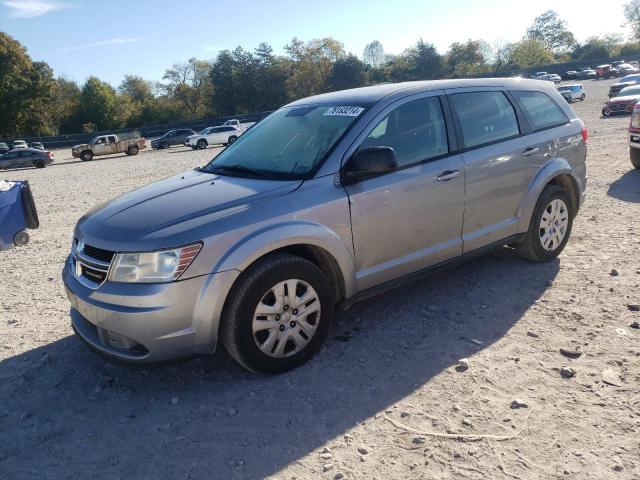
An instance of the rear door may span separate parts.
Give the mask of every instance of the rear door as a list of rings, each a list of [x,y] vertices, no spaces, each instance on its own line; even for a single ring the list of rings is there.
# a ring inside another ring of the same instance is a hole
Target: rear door
[[[499,241],[516,233],[518,223],[517,212],[532,173],[530,156],[537,152],[536,145],[529,145],[530,139],[525,136],[529,131],[528,124],[505,91],[499,88],[448,89],[448,97],[457,123],[458,135],[462,142],[465,176],[466,200],[462,232],[463,254]]]
[[[347,158],[360,148],[386,145],[394,149],[398,164],[397,170],[344,187],[349,197],[357,272],[356,276],[358,289],[365,289],[459,256],[462,245],[460,234],[462,226],[464,203],[464,177],[462,156],[454,153],[453,136],[448,135],[447,123],[451,126],[449,112],[441,91],[409,96],[394,103],[381,112],[370,124],[347,153]]]

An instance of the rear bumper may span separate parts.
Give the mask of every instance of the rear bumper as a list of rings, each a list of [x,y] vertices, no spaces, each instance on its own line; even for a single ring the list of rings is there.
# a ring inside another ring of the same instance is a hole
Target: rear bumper
[[[153,363],[198,354],[214,353],[216,345],[219,321],[227,294],[240,272],[234,270],[163,284],[127,284],[106,282],[96,289],[89,288],[79,282],[73,274],[67,261],[62,275],[67,296],[71,304],[71,323],[76,334],[94,350],[118,360],[133,363]]]

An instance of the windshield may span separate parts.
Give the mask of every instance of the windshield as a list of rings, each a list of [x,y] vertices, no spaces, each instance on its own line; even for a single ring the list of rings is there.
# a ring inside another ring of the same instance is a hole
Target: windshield
[[[366,109],[360,106],[305,105],[307,106],[284,107],[267,117],[245,133],[206,166],[205,170],[223,174],[290,179],[304,178],[320,164],[340,138],[345,134],[355,121]]]
[[[618,95],[616,95],[622,97],[625,96],[636,95],[640,94],[640,87],[638,86],[634,86],[632,87],[628,87],[621,89]]]
[[[211,128],[212,127],[207,127],[203,129],[197,134],[203,135],[209,133],[209,131]]]

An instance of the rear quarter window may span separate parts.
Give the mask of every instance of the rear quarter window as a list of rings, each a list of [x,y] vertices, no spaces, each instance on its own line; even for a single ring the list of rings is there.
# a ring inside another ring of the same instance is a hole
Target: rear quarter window
[[[527,120],[534,131],[550,128],[556,126],[562,125],[570,121],[564,112],[556,102],[546,94],[542,92],[528,91],[514,91],[512,93],[520,105]]]
[[[517,116],[512,104],[502,91],[483,91],[476,92],[453,94],[450,97],[461,128],[465,148],[471,148],[518,136],[520,132]]]

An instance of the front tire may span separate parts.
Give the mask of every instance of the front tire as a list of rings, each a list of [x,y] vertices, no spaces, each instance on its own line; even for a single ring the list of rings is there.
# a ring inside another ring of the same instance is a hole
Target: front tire
[[[197,145],[198,149],[203,149],[207,148],[208,144],[206,140],[202,139],[200,139],[199,141],[198,139]]]
[[[630,148],[630,160],[634,168],[639,169],[640,169],[640,149],[632,148]]]
[[[86,150],[81,153],[80,157],[82,161],[91,161],[93,157],[93,152],[89,150]]]
[[[586,96],[585,94],[582,94],[580,98],[580,100],[581,102],[585,100]]]
[[[533,213],[528,231],[522,241],[516,245],[516,250],[519,256],[527,260],[535,262],[548,262],[556,258],[563,250],[570,236],[574,214],[573,204],[567,192],[562,188],[556,185],[547,185],[541,193]]]
[[[602,110],[602,114],[605,118],[606,117],[610,116],[611,113],[609,112],[604,108]]]
[[[318,352],[327,336],[334,317],[334,302],[330,284],[324,272],[311,262],[303,258],[287,254],[274,254],[259,261],[244,272],[230,293],[223,312],[221,337],[226,350],[241,365],[254,372],[264,374],[279,374],[300,366]]]

